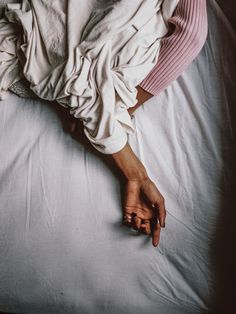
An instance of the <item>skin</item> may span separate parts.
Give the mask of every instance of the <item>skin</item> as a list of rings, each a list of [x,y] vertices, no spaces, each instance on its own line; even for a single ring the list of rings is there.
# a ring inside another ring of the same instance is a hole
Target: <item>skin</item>
[[[120,151],[112,155],[112,157],[118,167],[122,172],[126,179],[126,185],[124,203],[123,209],[124,213],[124,222],[128,225],[152,237],[152,242],[153,246],[159,245],[161,228],[165,226],[165,220],[166,214],[164,198],[154,183],[149,177],[144,166],[134,153],[128,143],[126,146]]]
[[[152,180],[150,179],[144,166],[134,153],[128,143],[127,143],[122,150],[110,156],[124,176],[126,182],[123,208],[124,222],[127,226],[131,227],[151,237],[153,246],[159,245],[161,228],[165,228],[165,219],[166,215],[165,202],[164,198]],[[138,107],[153,96],[153,95],[147,92],[139,86],[137,88],[137,99],[138,101],[136,105],[128,110],[129,114],[133,114]],[[69,133],[75,133],[77,125],[77,120],[72,117],[69,123]]]

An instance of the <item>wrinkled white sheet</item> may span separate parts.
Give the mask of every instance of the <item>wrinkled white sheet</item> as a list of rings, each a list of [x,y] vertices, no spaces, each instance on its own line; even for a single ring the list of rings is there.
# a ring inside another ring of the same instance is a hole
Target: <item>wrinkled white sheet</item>
[[[172,15],[179,0],[113,0],[109,1],[99,0],[65,0],[57,1],[37,0],[24,0],[8,4],[0,21],[0,95],[23,76],[30,82],[30,87],[41,99],[55,100],[60,104],[70,108],[71,114],[83,121],[86,135],[94,147],[101,152],[109,154],[114,153],[122,149],[127,141],[127,133],[134,131],[127,109],[136,104],[136,86],[144,79],[157,62],[161,39],[168,33],[167,21]]]
[[[122,215],[120,203],[120,184],[98,155],[80,145],[62,131],[61,123],[54,111],[40,101],[21,99],[13,95],[0,103],[0,201],[0,311],[29,314],[73,313],[78,314],[133,314],[137,313],[154,314],[183,314],[204,313],[211,309],[215,291],[215,261],[211,257],[217,224],[227,203],[226,192],[230,169],[228,161],[232,146],[232,139],[235,134],[231,111],[235,101],[235,91],[236,67],[234,55],[236,43],[235,35],[225,17],[213,0],[208,0],[209,36],[202,52],[185,73],[164,92],[151,100],[135,114],[134,122],[137,132],[128,139],[132,146],[146,165],[149,173],[165,196],[168,213],[166,229],[162,233],[161,244],[156,248],[152,247],[150,240],[143,236],[130,235],[131,231],[120,225]]]

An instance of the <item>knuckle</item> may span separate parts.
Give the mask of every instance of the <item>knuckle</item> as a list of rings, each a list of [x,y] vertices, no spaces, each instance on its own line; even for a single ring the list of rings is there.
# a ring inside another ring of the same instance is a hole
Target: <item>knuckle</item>
[[[156,204],[159,206],[164,206],[165,204],[165,200],[163,196],[159,196],[157,200],[156,199]]]
[[[133,212],[127,207],[124,208],[124,213],[127,214],[131,214]]]
[[[165,199],[162,195],[160,198],[160,202],[161,204],[165,204]]]

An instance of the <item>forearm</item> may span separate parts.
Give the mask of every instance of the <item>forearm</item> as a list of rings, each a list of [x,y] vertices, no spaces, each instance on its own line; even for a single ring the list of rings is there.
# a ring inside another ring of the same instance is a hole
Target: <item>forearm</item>
[[[128,143],[124,146],[124,148],[118,152],[111,155],[116,165],[121,171],[127,180],[131,181],[138,180],[145,180],[148,176],[146,170],[144,166],[135,154]]]
[[[180,75],[199,53],[205,42],[207,34],[207,19],[206,0],[180,0],[175,12],[171,19],[169,21],[170,30],[167,36],[162,41],[162,45],[160,51],[158,60],[156,65],[140,85],[145,91],[153,95],[156,95],[162,91]]]

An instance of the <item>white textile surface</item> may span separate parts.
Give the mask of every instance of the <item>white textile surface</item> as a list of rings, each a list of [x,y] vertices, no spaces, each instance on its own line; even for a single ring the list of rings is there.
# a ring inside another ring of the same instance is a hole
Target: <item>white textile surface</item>
[[[157,61],[161,40],[168,32],[167,20],[171,17],[179,0],[109,0],[69,0],[52,1],[42,0],[23,0],[8,4],[0,21],[0,98],[2,90],[6,95],[6,90],[23,76],[28,80],[31,89],[42,99],[55,100],[62,105],[70,108],[71,114],[83,121],[86,135],[94,147],[101,152],[109,154],[114,153],[122,149],[127,141],[127,133],[134,131],[127,109],[136,104],[136,86],[146,77]]]
[[[162,232],[160,245],[156,248],[152,247],[150,239],[142,235],[137,235],[121,224],[122,216],[120,183],[100,156],[72,139],[69,135],[63,132],[61,122],[50,106],[39,100],[22,99],[12,95],[0,103],[0,305],[0,311],[28,314],[103,314],[133,314],[137,313],[154,314],[184,314],[207,313],[212,309],[216,290],[216,275],[214,245],[219,223],[223,232],[221,214],[226,206],[230,172],[230,157],[235,129],[232,110],[235,100],[236,64],[234,54],[236,46],[235,33],[214,0],[209,0],[208,4],[209,22],[209,35],[205,46],[198,57],[182,76],[158,96],[149,101],[135,113],[134,122],[136,133],[129,138],[130,143],[147,168],[148,172],[165,197],[168,211],[166,228]]]

